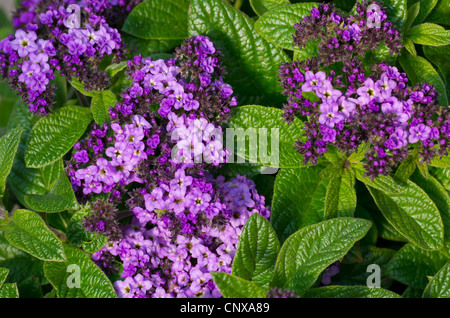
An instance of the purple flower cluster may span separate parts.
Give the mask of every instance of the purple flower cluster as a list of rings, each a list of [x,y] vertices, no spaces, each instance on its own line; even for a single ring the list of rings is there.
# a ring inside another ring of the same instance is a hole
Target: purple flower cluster
[[[239,177],[226,182],[221,178],[209,180],[194,178],[184,175],[184,169],[179,169],[176,174],[176,178],[165,184],[153,189],[151,193],[145,195],[145,207],[135,207],[134,212],[136,217],[130,225],[125,227],[122,240],[110,243],[101,250],[93,255],[93,259],[100,264],[114,255],[123,265],[122,280],[115,281],[115,286],[119,297],[165,297],[220,297],[221,295],[212,280],[211,272],[219,271],[231,273],[231,267],[240,234],[245,222],[252,213],[260,213],[267,218],[270,214],[264,206],[264,198],[258,195],[252,181]]]
[[[382,5],[371,0],[370,4],[366,1],[360,2],[356,2],[356,13],[352,15],[348,15],[339,14],[337,9],[333,5],[325,4],[320,4],[317,8],[313,8],[310,15],[305,17],[298,23],[294,26],[295,32],[293,36],[294,40],[294,45],[302,49],[311,41],[314,41],[315,46],[320,54],[318,58],[318,63],[324,66],[330,65],[339,62],[344,62],[350,60],[355,56],[360,56],[364,57],[367,51],[376,49],[383,45],[387,46],[391,54],[398,53],[402,46],[400,34],[394,25],[387,18],[386,12]]]
[[[31,112],[46,115],[53,103],[55,86],[50,83],[58,72],[70,82],[73,78],[77,78],[84,83],[87,90],[98,90],[108,86],[109,80],[106,74],[98,69],[98,65],[103,57],[107,55],[114,55],[117,60],[123,53],[123,46],[119,32],[108,25],[103,17],[88,13],[77,5],[73,5],[69,7],[59,6],[50,7],[44,12],[35,17],[36,23],[28,23],[25,28],[18,29],[15,33],[0,41],[0,72],[14,90],[20,94],[29,107]]]
[[[135,6],[142,2],[142,0],[85,0],[81,1],[77,0],[22,0],[20,4],[13,15],[13,24],[16,29],[24,28],[29,24],[38,24],[40,14],[45,14],[47,10],[51,8],[53,9],[62,6],[66,7],[72,4],[77,4],[89,13],[104,17],[108,25],[115,28],[120,28],[128,14]]]
[[[304,125],[306,141],[298,141],[296,147],[306,163],[316,164],[331,145],[347,155],[357,151],[362,142],[370,145],[364,163],[366,175],[373,179],[381,175],[389,175],[399,163],[410,155],[417,154],[422,162],[429,162],[437,156],[441,157],[448,154],[450,114],[449,110],[438,106],[437,95],[432,86],[426,84],[408,87],[406,73],[400,73],[397,68],[381,63],[372,66],[370,72],[362,64],[363,50],[356,55],[341,56],[343,64],[341,71],[337,71],[330,63],[329,53],[325,50],[317,56],[305,61],[296,61],[281,65],[279,77],[289,102],[284,107],[285,112],[284,117],[287,122],[291,122],[297,114],[308,118]],[[317,9],[313,9],[309,18],[304,20],[310,22],[315,19],[341,21],[327,5],[322,5]],[[386,18],[383,11],[380,16],[372,16],[374,21],[383,22]],[[332,39],[331,34],[321,40]],[[301,22],[296,29],[302,30]],[[386,34],[397,34],[395,31]],[[379,13],[365,13],[374,15]]]
[[[197,36],[185,41],[177,51],[176,58],[167,61],[137,56],[128,63],[127,74],[131,81],[131,85],[122,92],[120,101],[110,111],[110,123],[94,127],[88,137],[75,145],[74,156],[67,165],[67,172],[80,202],[95,202],[92,212],[85,220],[85,229],[103,233],[109,237],[110,243],[93,256],[95,260],[107,273],[120,273],[121,279],[114,283],[120,297],[221,297],[211,278],[211,271],[230,271],[239,235],[245,222],[252,213],[259,213],[268,218],[270,213],[264,204],[265,199],[257,193],[254,182],[239,176],[228,181],[222,176],[212,177],[213,170],[227,160],[227,152],[223,145],[221,125],[225,124],[232,107],[237,105],[231,86],[222,81],[223,72],[220,62],[220,53],[207,37]],[[122,265],[123,270],[118,271],[117,262]],[[123,211],[117,212],[119,205]]]

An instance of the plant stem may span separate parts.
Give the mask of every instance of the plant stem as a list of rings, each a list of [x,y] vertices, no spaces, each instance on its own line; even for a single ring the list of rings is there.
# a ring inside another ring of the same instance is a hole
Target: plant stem
[[[234,4],[234,7],[239,10],[242,6],[244,1],[242,0],[236,0]]]
[[[86,96],[81,93],[77,90],[75,90],[77,96],[82,106],[88,108],[90,107],[90,104]]]

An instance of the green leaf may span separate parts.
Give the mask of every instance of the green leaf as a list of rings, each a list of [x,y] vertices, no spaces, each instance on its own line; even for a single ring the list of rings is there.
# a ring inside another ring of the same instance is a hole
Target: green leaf
[[[339,198],[341,182],[341,178],[339,177],[337,178],[331,179],[329,183],[328,182],[327,192],[325,198],[324,213],[324,217],[326,220],[338,217]]]
[[[154,0],[141,3],[132,10],[128,16],[122,28],[123,31],[133,36],[144,39],[148,41],[157,40],[184,40],[187,36],[187,18],[188,14],[189,0]]]
[[[250,0],[250,4],[252,8],[258,16],[260,16],[267,12],[275,8],[282,6],[290,5],[290,1],[288,0]]]
[[[213,272],[212,275],[214,281],[224,298],[266,298],[266,291],[262,288],[258,286],[254,283],[239,277],[230,274],[219,272]]]
[[[0,197],[2,197],[6,184],[6,180],[9,174],[12,167],[15,156],[23,130],[22,128],[15,128],[6,135],[0,138]]]
[[[400,182],[405,182],[409,179],[416,169],[416,165],[417,165],[416,161],[416,157],[413,155],[409,155],[406,159],[402,161],[394,175],[394,179]]]
[[[430,175],[427,179],[419,173],[415,173],[411,180],[423,189],[433,201],[439,210],[444,226],[444,245],[442,251],[446,256],[450,258],[450,197],[448,192],[444,187],[437,179]]]
[[[395,254],[395,250],[387,248],[380,248],[373,246],[364,246],[360,248],[360,254],[361,258],[356,261],[350,262],[341,261],[339,268],[339,273],[331,278],[332,285],[366,285],[371,272],[367,271],[368,266],[372,264],[377,264],[380,268],[381,277],[380,278],[380,283],[382,288],[390,288],[391,280],[385,275],[385,267]]]
[[[426,298],[450,298],[450,261],[448,261],[431,280],[424,290],[423,297]]]
[[[319,5],[316,3],[300,3],[287,6],[283,6],[270,11],[263,15],[255,24],[255,28],[258,33],[266,39],[277,46],[290,50],[300,50],[300,48],[293,46],[293,36],[295,32],[294,25],[306,16],[309,16],[311,9]]]
[[[276,261],[280,248],[280,244],[274,230],[269,222],[259,214],[255,213],[247,221],[240,235],[239,241],[232,267],[232,274],[252,282],[259,286],[267,289],[271,280],[272,280]]]
[[[71,184],[64,172],[62,172],[52,188],[47,194],[43,195],[29,194],[25,195],[25,200],[30,208],[36,211],[43,212],[61,212],[67,210],[77,210],[78,204]]]
[[[254,21],[244,14],[221,0],[192,0],[189,16],[189,36],[200,34],[208,36],[223,54],[223,64],[228,73],[223,80],[232,86],[240,104],[261,104],[269,106],[281,106],[285,99],[282,95],[282,88],[278,81],[278,74],[281,64],[290,60],[283,50],[268,42],[255,31]]]
[[[111,64],[107,67],[106,67],[105,71],[110,78],[112,78],[122,71],[127,68],[127,61],[121,61],[121,62],[113,64]]]
[[[429,22],[447,25],[450,25],[450,19],[449,21],[450,13],[450,1],[448,0],[439,0],[435,7],[434,8],[428,16],[427,15],[426,21]]]
[[[99,234],[94,234],[95,236],[91,241],[85,242],[82,243],[83,250],[91,254],[96,252],[103,248],[108,242],[108,238],[106,236]],[[91,233],[86,233],[89,234]]]
[[[26,147],[25,156],[25,160],[27,167],[34,168],[39,168],[55,162],[72,149],[74,145],[84,133],[88,125],[92,121],[91,109],[73,106],[67,106],[58,110],[52,114],[39,120],[34,126],[32,130]]]
[[[352,163],[357,163],[364,159],[365,157],[366,152],[369,150],[371,144],[364,142],[363,143],[359,145],[357,151],[353,153],[348,157],[348,161]]]
[[[419,13],[421,4],[420,1],[418,1],[410,6],[407,11],[407,19],[406,19],[404,27],[403,32],[404,33],[408,31]]]
[[[304,132],[302,123],[299,119],[295,119],[293,124],[288,125],[282,118],[283,110],[274,108],[261,106],[252,105],[250,106],[243,106],[235,108],[229,123],[229,127],[234,130],[227,129],[227,149],[231,151],[234,149],[237,156],[254,163],[258,163],[275,168],[294,168],[303,166],[302,157],[294,148],[296,140],[303,139]],[[233,131],[237,138],[237,148],[233,147],[234,143]],[[249,137],[249,142],[246,142],[246,137]]]
[[[372,288],[365,286],[327,286],[309,290],[303,294],[302,298],[367,298],[401,298],[401,296],[389,290],[381,288]]]
[[[8,276],[9,272],[9,269],[5,268],[0,268],[0,287],[2,286],[5,281],[7,276]]]
[[[437,272],[445,263],[447,259],[444,255],[436,251],[426,251],[410,243],[400,249],[389,262],[385,270],[387,275],[391,278],[411,287],[420,289],[424,289],[428,282],[427,276],[434,276]]]
[[[407,16],[407,0],[382,0],[381,2],[384,7],[385,5],[388,19],[392,21],[395,25],[396,24],[399,30],[402,30],[406,20]]]
[[[6,80],[0,80],[0,127],[4,127],[7,123],[13,108],[18,99],[21,99],[17,95],[8,84]],[[0,38],[4,38],[8,35],[13,32],[9,32],[5,37],[0,37]]]
[[[92,97],[101,92],[102,91],[88,91],[84,88],[84,84],[80,82],[78,78],[72,78],[70,82],[71,86],[75,88],[76,90],[86,96]]]
[[[450,94],[450,89],[448,83],[450,83],[450,63],[448,62],[450,59],[450,45],[438,47],[424,46],[423,51],[425,56],[431,63],[435,65],[442,75],[444,80],[447,84],[447,94]]]
[[[4,284],[0,289],[0,299],[5,298],[19,298],[19,292],[16,283],[6,283],[8,284]]]
[[[439,211],[434,203],[429,197],[421,188],[411,181],[406,182],[398,185],[400,193],[384,192],[369,186],[367,187],[380,210],[392,226],[400,233],[411,242],[427,250],[436,250],[442,248],[444,232],[442,220]]]
[[[450,193],[450,168],[435,168],[431,167],[430,172],[430,174],[438,180],[446,190]]]
[[[450,168],[450,155],[448,155],[441,158],[437,158],[433,159],[429,165],[432,166],[442,168]]]
[[[418,14],[414,22],[414,26],[415,25],[419,24],[425,21],[427,17],[436,5],[438,1],[439,0],[419,0],[420,5],[420,9]]]
[[[322,168],[318,166],[313,167],[292,169],[282,169],[278,172],[275,183],[271,211],[271,222],[281,242],[284,242],[289,236],[305,226],[317,223],[324,220],[324,201],[326,193],[328,181],[320,178],[319,174]]]
[[[95,122],[100,126],[109,121],[109,109],[117,103],[117,99],[113,92],[109,90],[105,90],[100,93],[94,96],[91,101],[91,109]]]
[[[271,285],[275,287],[291,289],[299,294],[302,293],[311,287],[317,279],[322,271],[341,258],[348,252],[355,242],[365,236],[372,224],[370,221],[361,219],[351,218],[336,218],[306,227],[298,231],[289,237],[283,245],[277,259],[274,278]]]
[[[9,223],[6,229],[6,238],[11,245],[28,253],[41,260],[62,261],[66,259],[62,248],[62,244],[53,232],[48,228],[43,220],[36,213],[26,210],[16,210],[13,215],[12,222]]]
[[[412,42],[423,45],[432,46],[442,46],[450,44],[450,31],[446,31],[443,27],[436,24],[430,23],[425,23],[412,27],[408,32],[408,37]]]
[[[417,56],[417,52],[415,48],[415,46],[413,42],[409,37],[405,37],[404,39],[403,37],[403,43],[407,51],[413,56]]]
[[[44,272],[47,278],[56,290],[58,298],[117,298],[114,288],[112,284],[104,272],[82,251],[70,245],[64,245],[64,251],[67,257],[67,261],[62,263],[52,262],[45,262],[44,267]],[[80,288],[74,287],[70,289],[68,282],[72,273],[75,277],[78,272],[74,272],[70,265],[79,270]]]
[[[399,58],[400,64],[407,74],[408,78],[414,86],[417,83],[427,83],[433,85],[436,89],[439,94],[438,99],[439,103],[443,106],[448,106],[448,100],[446,92],[446,85],[437,72],[429,62],[425,59],[419,56],[414,56],[407,54],[402,54]]]
[[[32,277],[44,277],[43,272],[43,261],[39,260],[17,248],[13,246],[6,240],[5,235],[4,231],[0,233],[0,267],[9,269],[9,274],[5,282],[15,282],[20,283]]]

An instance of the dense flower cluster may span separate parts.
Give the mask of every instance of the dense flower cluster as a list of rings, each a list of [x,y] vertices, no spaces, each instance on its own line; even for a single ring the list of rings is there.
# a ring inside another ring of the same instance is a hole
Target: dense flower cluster
[[[400,73],[396,67],[383,64],[373,65],[370,72],[365,69],[361,61],[361,55],[345,56],[344,65],[340,74],[333,70],[327,71],[329,53],[325,50],[317,57],[305,61],[282,64],[279,76],[284,89],[284,94],[289,97],[285,109],[284,119],[290,123],[297,114],[309,118],[305,123],[305,141],[297,141],[297,149],[304,157],[304,162],[316,164],[318,160],[327,150],[330,144],[336,147],[339,151],[349,154],[356,151],[363,142],[370,145],[364,164],[367,176],[374,178],[380,175],[388,175],[400,162],[413,153],[417,153],[422,162],[430,162],[434,157],[448,155],[450,114],[449,110],[438,106],[437,95],[432,86],[426,84],[413,87],[407,86],[406,74]],[[327,5],[322,5],[317,9],[312,10],[310,19],[336,19],[334,12],[329,10]],[[381,10],[379,20],[384,21],[385,14]],[[394,32],[385,32],[393,37],[398,33]],[[324,12],[328,12],[331,16],[323,17]],[[301,30],[301,26],[296,27]]]
[[[93,210],[84,223],[87,230],[105,233],[110,239],[110,243],[93,256],[95,260],[106,272],[117,272],[117,261],[122,265],[121,279],[114,284],[120,297],[219,297],[220,295],[211,278],[211,271],[230,271],[239,235],[248,217],[255,212],[269,218],[269,212],[264,203],[265,199],[257,193],[254,182],[239,176],[227,181],[223,176],[213,177],[210,173],[227,160],[227,152],[223,145],[221,126],[226,122],[232,107],[237,105],[231,86],[222,81],[224,72],[220,62],[220,53],[206,36],[196,36],[187,40],[176,51],[176,58],[167,61],[137,56],[128,63],[127,74],[132,84],[121,93],[121,101],[110,110],[111,123],[94,127],[87,138],[75,145],[74,155],[66,169],[80,202],[95,201]],[[130,217],[132,221],[119,226],[118,219]],[[118,205],[126,207],[117,213]]]
[[[104,17],[109,26],[116,28],[120,28],[129,12],[137,5],[144,0],[59,0],[22,0],[13,15],[13,24],[16,29],[24,28],[29,24],[35,24],[39,23],[40,14],[44,14],[50,9],[56,9],[62,6],[66,7],[72,4],[78,5],[91,14]]]
[[[298,23],[294,26],[295,30],[293,37],[294,41],[294,45],[302,49],[310,42],[313,42],[320,55],[317,59],[317,63],[324,67],[339,62],[344,62],[352,60],[354,56],[364,56],[367,51],[372,51],[377,49],[382,45],[386,45],[391,54],[398,53],[402,45],[400,34],[394,25],[387,19],[387,15],[381,4],[371,1],[370,6],[367,0],[356,4],[355,14],[347,15],[339,14],[337,9],[333,5],[327,4],[320,4],[317,8],[313,8],[310,15],[306,16]]]
[[[58,72],[70,82],[74,77],[84,84],[86,89],[91,91],[106,88],[109,84],[109,79],[106,74],[98,69],[99,62],[107,55],[114,55],[117,61],[123,54],[123,44],[118,30],[110,27],[103,17],[92,14],[76,5],[68,6],[59,6],[55,4],[33,18],[33,23],[26,23],[26,27],[17,29],[14,34],[0,41],[0,72],[14,90],[20,94],[29,107],[31,112],[45,115],[52,107],[55,88],[51,81]]]

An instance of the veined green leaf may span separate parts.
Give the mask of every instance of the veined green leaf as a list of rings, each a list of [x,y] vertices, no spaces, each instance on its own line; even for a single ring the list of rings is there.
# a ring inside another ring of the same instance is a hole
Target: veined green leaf
[[[84,133],[88,125],[92,119],[91,109],[73,106],[67,106],[58,110],[54,113],[41,119],[34,125],[27,143],[25,154],[25,160],[27,167],[34,168],[40,168],[52,163],[59,159],[74,147],[74,145]]]
[[[436,24],[430,23],[425,23],[414,26],[408,32],[408,37],[412,42],[423,45],[432,46],[442,46],[450,44],[450,31],[445,30],[442,26]]]
[[[424,249],[429,250],[436,250],[442,248],[444,240],[444,230],[442,220],[439,211],[434,203],[421,188],[411,181],[406,182],[398,185],[400,192],[396,193],[382,191],[369,186],[367,187],[380,210],[392,226],[400,233],[410,241]]]
[[[365,236],[372,224],[370,221],[361,219],[351,218],[336,218],[334,219],[311,225],[301,229],[289,237],[284,243],[278,256],[276,265],[274,278],[270,285],[274,287],[291,289],[297,293],[301,294],[312,286],[319,276],[321,272],[333,263],[341,258],[348,252],[355,242]]]
[[[255,31],[254,21],[222,0],[192,0],[190,10],[188,28],[190,37],[198,34],[207,35],[223,54],[223,64],[228,74],[224,77],[224,81],[231,85],[241,105],[250,104],[261,104],[269,106],[281,106],[284,101],[282,94],[282,88],[278,81],[278,74],[281,64],[290,60],[283,50],[268,42]]]
[[[449,21],[450,11],[450,0],[439,0],[438,2],[430,13],[426,18],[426,21],[429,22],[447,25],[450,25],[450,19]]]
[[[252,282],[259,286],[267,289],[273,277],[277,256],[280,249],[280,244],[275,232],[270,223],[263,217],[255,212],[247,221],[240,235],[239,241],[232,267],[232,274]]]
[[[302,295],[303,298],[401,298],[401,296],[389,290],[381,288],[372,288],[365,286],[326,286],[324,287],[316,288],[309,290]]]
[[[0,289],[0,299],[3,298],[19,298],[19,292],[16,283],[5,283]]]
[[[15,128],[6,135],[0,138],[0,197],[2,197],[6,184],[6,180],[9,174],[12,167],[16,152],[18,148],[20,140],[23,130],[22,128]]]
[[[302,122],[298,119],[294,120],[294,123],[289,125],[283,121],[283,110],[269,107],[251,105],[249,106],[240,106],[235,109],[229,122],[230,129],[227,129],[227,149],[237,154],[238,158],[247,160],[250,162],[256,163],[275,168],[294,168],[303,166],[302,157],[294,148],[296,140],[303,139],[304,130]],[[236,136],[237,145],[234,148],[234,136]]]
[[[105,90],[100,93],[94,96],[91,101],[91,109],[94,119],[97,124],[101,126],[105,123],[109,121],[109,109],[117,103],[117,99],[113,92],[109,90]]]
[[[414,86],[417,83],[427,83],[433,85],[436,89],[439,94],[438,99],[439,103],[443,106],[448,106],[448,100],[446,90],[446,85],[437,72],[429,62],[425,59],[419,56],[414,56],[407,54],[402,54],[399,58],[400,63],[403,68],[407,74],[408,78]]]
[[[324,220],[324,203],[327,187],[329,181],[320,178],[319,174],[322,168],[318,166],[313,167],[290,169],[281,169],[278,173],[276,178],[271,211],[271,221],[279,237],[281,242],[284,242],[289,236],[305,226],[317,223]]]
[[[250,4],[252,8],[259,17],[268,11],[269,11],[280,6],[283,6],[290,5],[290,1],[288,0],[250,0]]]
[[[447,259],[446,257],[437,251],[426,251],[410,243],[407,244],[398,251],[389,262],[385,270],[387,275],[391,278],[411,287],[421,289],[425,288],[428,282],[427,276],[434,276],[439,269],[444,265]]]
[[[65,257],[60,240],[56,236],[46,225],[40,216],[33,212],[26,210],[16,210],[13,215],[13,220],[8,225],[6,229],[6,238],[10,244],[21,250],[26,252],[41,260],[64,261]]]
[[[75,247],[68,245],[64,245],[64,252],[67,257],[67,261],[63,262],[45,262],[44,267],[44,272],[47,278],[56,290],[59,298],[117,298],[114,288],[112,284],[104,272],[82,251]],[[76,285],[78,280],[79,286]]]
[[[431,280],[424,290],[423,297],[426,298],[450,298],[450,261],[448,261],[436,274]]]
[[[255,27],[256,31],[264,37],[265,39],[278,46],[290,50],[295,50],[300,51],[300,48],[293,46],[293,36],[295,32],[294,25],[306,16],[309,16],[311,9],[319,5],[316,3],[312,2],[310,3],[302,3],[279,7],[266,13],[256,22]]]
[[[213,272],[212,274],[214,281],[224,298],[266,298],[266,290],[258,286],[254,283],[239,277],[230,274],[219,272]]]

